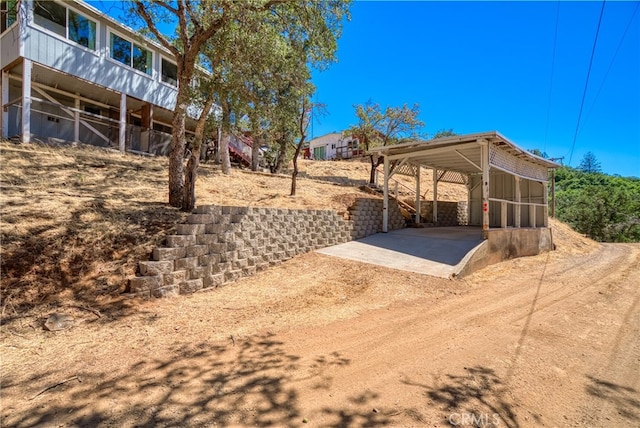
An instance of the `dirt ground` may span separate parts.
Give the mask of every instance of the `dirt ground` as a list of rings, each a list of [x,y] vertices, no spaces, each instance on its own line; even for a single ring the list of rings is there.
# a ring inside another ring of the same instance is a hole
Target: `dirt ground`
[[[218,289],[170,299],[121,301],[114,297],[90,300],[76,294],[31,306],[9,302],[3,292],[1,342],[0,426],[20,427],[172,427],[181,426],[226,427],[420,427],[425,426],[584,427],[630,427],[640,425],[640,244],[597,244],[574,233],[566,225],[552,221],[556,252],[507,261],[454,281],[382,268],[310,253]],[[5,169],[3,173],[3,216],[18,216],[18,192],[11,189]],[[53,311],[74,317],[72,328],[55,332],[42,329],[47,315]],[[22,184],[32,196],[47,191],[27,182]]]

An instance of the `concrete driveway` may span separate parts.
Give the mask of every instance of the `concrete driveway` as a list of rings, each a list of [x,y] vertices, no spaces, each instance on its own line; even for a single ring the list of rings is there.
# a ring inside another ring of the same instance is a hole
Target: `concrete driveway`
[[[460,272],[476,249],[483,243],[482,230],[477,227],[464,227],[407,228],[386,233],[380,233],[357,240],[317,250],[319,253],[356,261],[412,272],[444,278],[452,278]]]

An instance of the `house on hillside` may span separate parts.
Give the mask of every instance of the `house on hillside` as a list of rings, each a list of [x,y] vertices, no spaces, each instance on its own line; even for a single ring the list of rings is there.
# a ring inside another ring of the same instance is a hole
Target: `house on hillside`
[[[350,136],[346,136],[342,133],[333,132],[313,139],[309,141],[309,150],[311,158],[315,160],[333,160],[348,159],[362,155],[363,153],[359,146],[359,141],[356,137]]]
[[[2,0],[0,18],[1,120],[3,138],[20,137],[24,143],[34,139],[45,141],[73,141],[148,153],[166,154],[170,145],[172,113],[177,95],[177,67],[170,52],[154,41],[147,39],[81,0],[58,1],[14,0]],[[195,120],[188,118],[187,133],[195,129]]]

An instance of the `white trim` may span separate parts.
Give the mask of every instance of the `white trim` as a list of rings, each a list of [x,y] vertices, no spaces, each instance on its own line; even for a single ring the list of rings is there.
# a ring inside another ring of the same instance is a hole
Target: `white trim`
[[[115,64],[126,67],[132,71],[148,78],[156,79],[156,71],[154,67],[154,56],[156,53],[154,50],[143,44],[138,43],[131,38],[126,36],[110,27],[107,27],[106,35],[105,48],[106,55],[105,59]],[[111,34],[114,34],[132,44],[130,53],[131,57],[131,64],[126,64],[118,60],[111,57]],[[134,67],[133,64],[133,49],[135,45],[147,51],[151,54],[151,60],[150,73],[147,73]]]
[[[178,87],[177,62],[176,62],[167,56],[163,55],[164,54],[159,54],[158,69],[158,79],[157,79],[159,83],[164,85],[175,90],[177,90]],[[165,82],[162,79],[163,69],[162,64],[162,60],[165,59],[166,61],[171,63],[176,66],[176,83],[177,84],[173,85],[171,83]],[[193,78],[192,81],[194,80]]]
[[[22,128],[21,130],[23,143],[29,143],[31,136],[30,120],[31,114],[31,87],[32,61],[24,57],[23,62],[23,71],[22,94]]]
[[[35,2],[30,3],[34,6],[30,12],[30,19],[27,21],[29,26],[45,33],[50,36],[65,42],[73,46],[81,49],[89,53],[99,56],[100,46],[100,22],[88,16],[84,13],[77,9],[68,5],[68,3],[53,0],[52,2],[60,5],[65,8],[65,35],[63,36],[47,28],[40,25],[35,22]],[[95,37],[95,49],[84,46],[69,38],[69,10],[71,10],[96,24]]]
[[[127,108],[126,109],[127,103],[127,97],[125,93],[121,93],[119,119],[119,150],[123,153],[125,152],[126,144]]]
[[[95,105],[106,109],[115,108],[115,106],[111,106],[92,99],[88,98],[66,91],[52,87],[36,82],[32,82],[32,86],[44,89],[50,92],[56,93],[73,98],[77,98],[81,100]],[[22,76],[17,75],[8,73],[10,79],[22,82]],[[65,72],[58,70],[54,70],[57,72],[66,74]],[[99,86],[103,89],[110,90],[110,89]],[[98,85],[92,82],[92,84],[97,86]]]
[[[52,96],[46,93],[44,89],[36,87],[33,87],[34,90],[39,93],[43,96],[51,103],[57,106],[64,112],[70,116],[71,118],[75,118],[74,108],[66,106]],[[79,123],[83,125],[89,129],[101,138],[107,142],[111,141],[107,137],[94,127],[86,122],[85,120],[80,120]]]
[[[452,147],[449,146],[445,147],[430,148],[426,147],[419,151],[412,151],[404,153],[400,153],[392,155],[384,155],[391,160],[406,158],[412,159],[435,154],[450,152],[452,151]],[[461,150],[478,147],[478,142],[472,142],[456,146],[456,149]],[[399,146],[395,145],[396,146],[388,146],[388,148],[396,148]]]

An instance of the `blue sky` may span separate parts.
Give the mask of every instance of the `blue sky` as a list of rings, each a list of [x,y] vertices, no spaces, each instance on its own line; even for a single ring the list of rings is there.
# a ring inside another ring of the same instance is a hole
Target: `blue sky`
[[[573,144],[602,2],[406,2],[356,1],[351,8],[352,20],[346,23],[339,43],[338,62],[325,71],[313,73],[318,102],[326,104],[329,114],[314,121],[313,136],[344,129],[356,122],[353,105],[372,101],[388,107],[419,103],[425,127],[422,131],[432,135],[439,130],[452,128],[459,134],[497,130],[523,148],[542,150],[552,157],[564,157],[564,163],[576,167],[586,152],[593,151],[606,173],[640,177],[640,8],[638,2],[606,2],[594,55],[578,135]]]
[[[551,157],[564,157],[564,163],[576,167],[586,152],[593,151],[606,173],[640,177],[640,2],[606,1],[595,49],[578,134],[573,142],[603,2],[545,1],[534,2],[388,1],[355,1],[351,8],[352,21],[345,23],[338,45],[337,62],[325,71],[313,73],[317,101],[326,105],[329,114],[313,121],[312,136],[343,130],[356,123],[353,105],[373,101],[384,107],[418,103],[425,126],[421,132],[432,135],[439,130],[452,128],[458,134],[497,130],[524,149],[540,149]],[[101,0],[89,2],[115,16],[123,10],[115,2]]]

